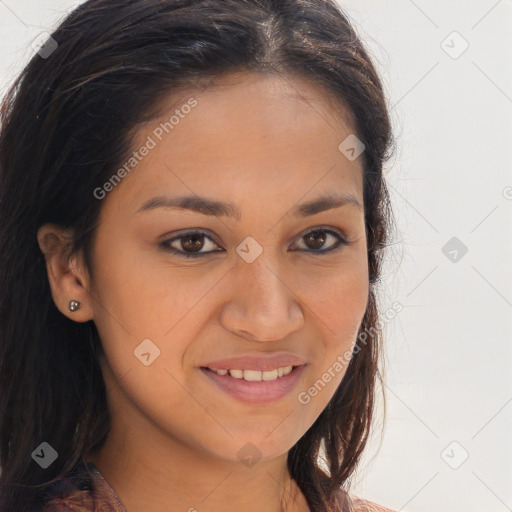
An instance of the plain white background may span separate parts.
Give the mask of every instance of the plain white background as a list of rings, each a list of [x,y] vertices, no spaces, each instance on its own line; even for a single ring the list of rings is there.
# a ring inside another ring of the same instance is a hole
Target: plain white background
[[[377,414],[375,432],[355,479],[354,493],[403,512],[504,512],[512,509],[512,388],[511,384],[512,252],[512,154],[512,0],[483,0],[440,2],[421,0],[349,0],[340,2],[368,46],[380,70],[389,99],[398,148],[396,157],[385,167],[399,232],[388,258],[382,284],[381,309],[386,310],[397,300],[404,309],[385,325],[387,415],[381,444],[379,432],[381,413]],[[0,93],[34,53],[30,43],[43,31],[51,32],[65,12],[81,2],[60,0],[0,0]]]

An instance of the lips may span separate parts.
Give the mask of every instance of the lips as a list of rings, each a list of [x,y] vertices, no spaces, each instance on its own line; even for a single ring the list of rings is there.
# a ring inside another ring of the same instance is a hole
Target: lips
[[[229,375],[219,375],[214,371],[201,367],[200,372],[207,378],[209,382],[213,383],[216,389],[220,390],[238,401],[256,405],[265,405],[283,399],[292,392],[297,385],[303,374],[307,368],[307,363],[292,369],[294,370],[282,377],[267,381],[248,381],[243,378],[235,378]]]
[[[259,354],[240,356],[212,361],[199,365],[202,367],[214,370],[223,369],[251,370],[256,371],[270,371],[282,367],[293,366],[293,367],[305,365],[307,361],[303,358],[294,354],[285,352],[270,354]]]

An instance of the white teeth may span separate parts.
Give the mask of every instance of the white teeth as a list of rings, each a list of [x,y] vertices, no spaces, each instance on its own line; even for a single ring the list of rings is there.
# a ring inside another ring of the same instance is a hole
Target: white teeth
[[[243,378],[248,381],[261,381],[262,379],[262,371],[247,370],[243,370]],[[231,369],[230,373],[230,375],[232,371]]]
[[[278,369],[275,369],[271,371],[264,371],[261,376],[262,380],[267,381],[274,380],[278,378]]]
[[[287,366],[283,368],[283,375],[287,375],[288,374],[292,371],[293,367],[294,366]]]
[[[289,374],[292,370],[293,366],[289,366],[277,368],[273,370],[267,371],[244,370],[234,369],[221,369],[211,370],[220,375],[225,375],[229,372],[230,376],[238,379],[242,378],[247,381],[271,381]]]

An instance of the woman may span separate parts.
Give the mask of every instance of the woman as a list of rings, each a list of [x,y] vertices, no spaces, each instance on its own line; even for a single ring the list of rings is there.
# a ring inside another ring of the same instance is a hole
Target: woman
[[[0,145],[1,295],[0,415],[2,511],[212,511],[329,511],[390,510],[350,494],[350,481],[370,432],[381,339],[375,293],[392,214],[381,169],[393,146],[386,103],[380,80],[365,49],[339,7],[332,0],[89,0],[73,11],[34,56],[3,101]]]

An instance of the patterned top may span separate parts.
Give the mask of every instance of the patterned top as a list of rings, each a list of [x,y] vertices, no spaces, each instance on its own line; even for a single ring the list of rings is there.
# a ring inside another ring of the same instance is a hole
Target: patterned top
[[[53,486],[50,492],[50,500],[41,512],[127,512],[119,497],[97,468],[91,461],[79,464],[78,469],[87,472],[92,476],[93,482],[92,488],[87,487],[84,482],[76,484],[72,477],[62,480],[58,484]],[[341,489],[337,497],[341,512],[395,512],[393,510],[350,494]]]

